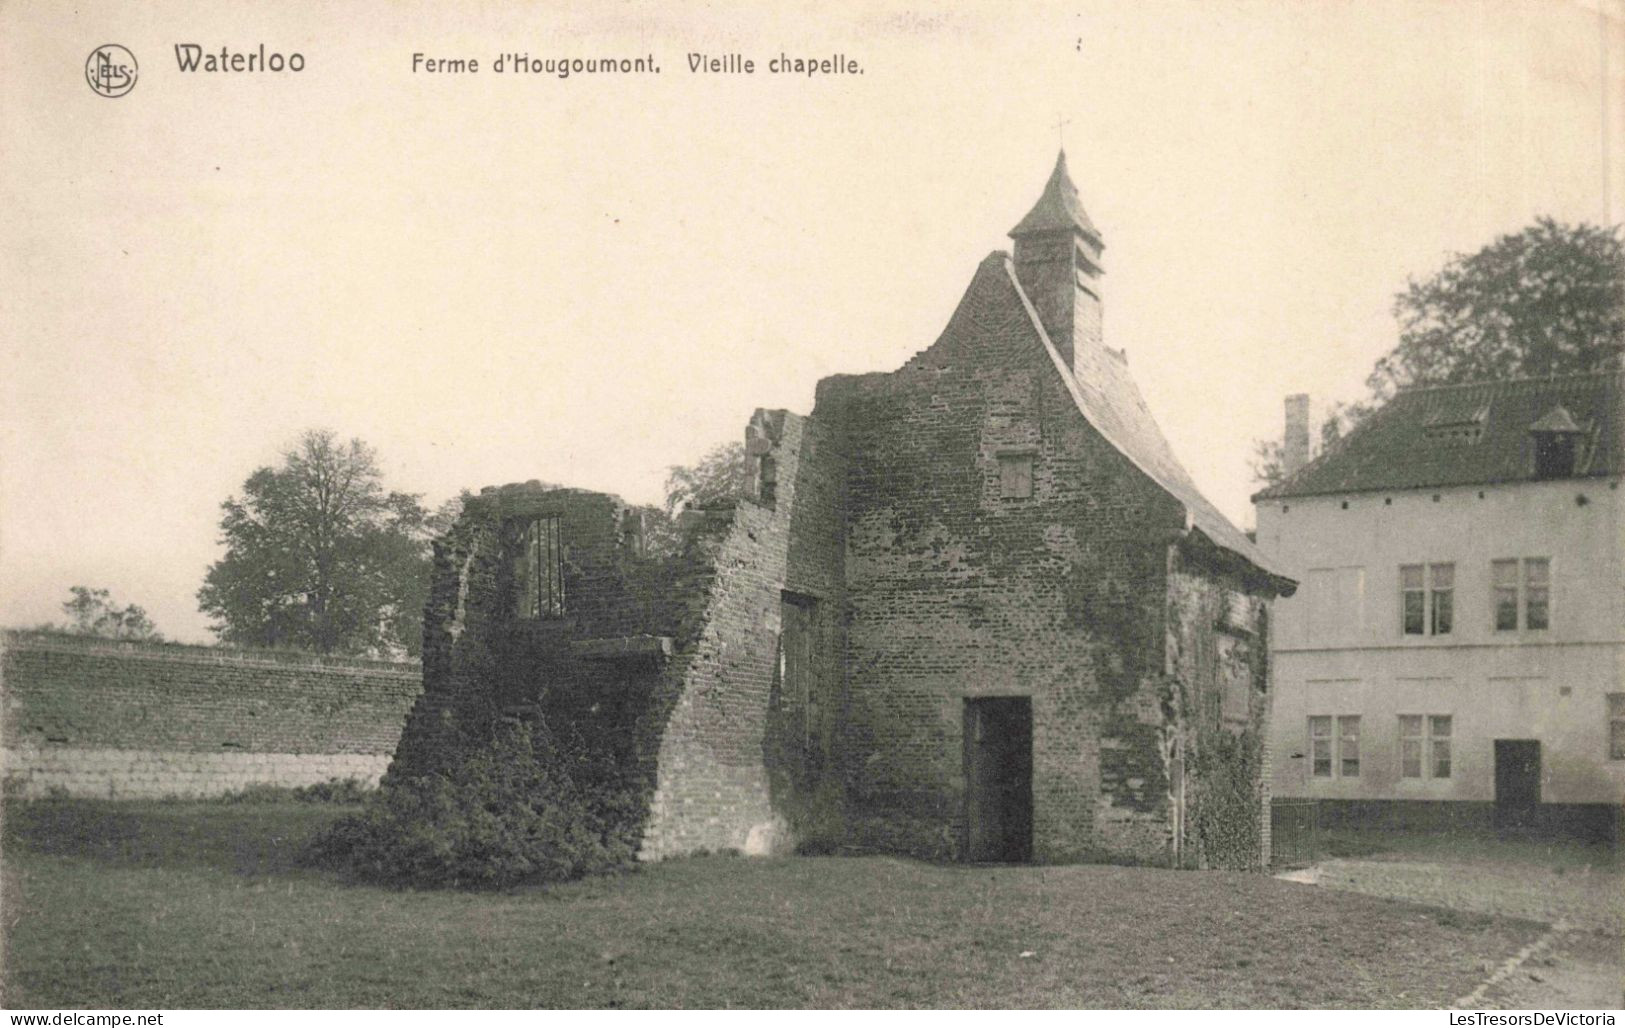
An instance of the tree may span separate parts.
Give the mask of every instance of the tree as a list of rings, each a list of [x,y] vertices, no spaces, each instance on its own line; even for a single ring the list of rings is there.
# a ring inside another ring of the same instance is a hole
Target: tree
[[[675,465],[669,467],[665,491],[667,515],[674,516],[686,507],[702,507],[742,496],[748,488],[750,469],[743,443],[732,442],[719,445],[707,452],[697,464],[691,466]]]
[[[1394,299],[1393,312],[1399,326],[1399,344],[1377,361],[1366,382],[1370,393],[1364,402],[1338,405],[1322,429],[1322,447],[1329,445],[1403,388],[1521,377],[1542,377],[1620,367],[1625,354],[1625,244],[1619,227],[1605,228],[1587,224],[1569,225],[1543,217],[1518,233],[1505,235],[1472,255],[1455,255],[1437,274],[1422,280],[1412,277]],[[1252,467],[1255,479],[1266,486],[1280,480],[1279,442],[1256,442]]]
[[[1400,326],[1399,345],[1378,361],[1367,382],[1373,400],[1384,401],[1400,388],[1518,377],[1540,377],[1619,367],[1625,348],[1625,246],[1618,228],[1563,224],[1543,217],[1520,233],[1505,235],[1472,256],[1456,255],[1438,274],[1421,281],[1412,278],[1395,299],[1393,312]]]
[[[327,653],[388,655],[420,653],[422,612],[430,574],[428,540],[441,517],[428,514],[417,495],[385,490],[375,451],[357,438],[342,444],[331,431],[309,431],[284,455],[280,467],[260,467],[244,482],[241,499],[232,496],[222,503],[222,539],[227,554],[210,567],[198,595],[201,609],[215,619],[213,629],[222,641],[248,645],[293,647]]]
[[[75,586],[70,589],[72,598],[60,605],[71,621],[63,626],[47,626],[74,634],[121,640],[162,641],[162,637],[142,607],[133,604],[123,607],[113,604],[109,590]]]
[[[685,508],[700,508],[725,502],[745,494],[749,484],[750,466],[742,443],[735,442],[715,446],[694,465],[673,465],[669,467],[665,487],[665,508],[650,506],[642,509],[645,546],[649,555],[657,557],[671,556],[681,551],[685,541],[677,517]]]

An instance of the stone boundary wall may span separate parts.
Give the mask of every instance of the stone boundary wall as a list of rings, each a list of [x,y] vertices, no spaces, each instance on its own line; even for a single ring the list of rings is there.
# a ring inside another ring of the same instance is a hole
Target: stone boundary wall
[[[188,645],[107,641],[46,632],[0,632],[1,769],[6,795],[32,799],[62,790],[71,795],[124,799],[214,795],[258,784],[295,787],[352,777],[373,785],[388,766],[407,712],[422,686],[419,665],[276,651],[237,650]]]

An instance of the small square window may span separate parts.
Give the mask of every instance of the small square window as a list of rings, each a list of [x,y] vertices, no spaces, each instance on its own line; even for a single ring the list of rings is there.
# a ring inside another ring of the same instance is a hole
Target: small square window
[[[999,456],[1000,488],[1001,499],[1019,499],[1030,498],[1033,494],[1033,456],[1029,454],[1008,454]]]

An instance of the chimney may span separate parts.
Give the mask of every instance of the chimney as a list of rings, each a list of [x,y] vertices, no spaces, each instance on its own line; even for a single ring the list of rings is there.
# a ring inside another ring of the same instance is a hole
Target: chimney
[[[1282,467],[1284,475],[1291,476],[1309,462],[1310,452],[1309,422],[1310,418],[1310,399],[1308,393],[1291,394],[1285,398],[1285,420],[1282,453]]]
[[[1101,256],[1104,246],[1101,236],[1084,210],[1069,175],[1063,150],[1038,202],[1009,234],[1013,241],[1013,261],[1017,278],[1034,307],[1052,343],[1075,375],[1102,351]]]

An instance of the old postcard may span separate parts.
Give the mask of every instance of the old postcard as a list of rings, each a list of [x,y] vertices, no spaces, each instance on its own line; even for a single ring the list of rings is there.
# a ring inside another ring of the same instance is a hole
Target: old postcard
[[[1006,4],[481,2],[213,3],[0,6],[3,387],[0,430],[0,621],[4,626],[4,1005],[149,1018],[220,1009],[1145,1008],[1546,1010],[1605,1025],[1625,994],[1621,805],[1625,798],[1625,415],[1625,7],[1617,0],[1247,0]]]

